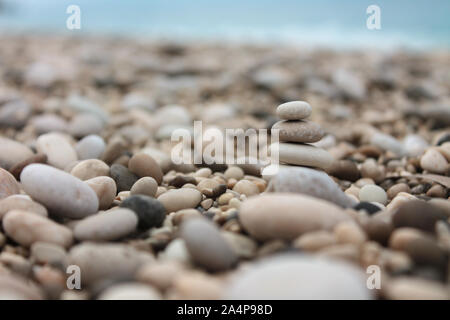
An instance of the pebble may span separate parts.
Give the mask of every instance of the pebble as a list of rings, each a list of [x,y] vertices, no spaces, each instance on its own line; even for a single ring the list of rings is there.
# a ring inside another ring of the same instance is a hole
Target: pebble
[[[106,110],[102,108],[96,103],[88,98],[76,94],[72,94],[68,96],[65,102],[68,108],[69,108],[80,113],[91,113],[97,116],[101,119],[106,122],[108,119],[108,114]]]
[[[367,239],[365,232],[354,222],[341,222],[335,226],[334,231],[334,235],[338,243],[343,244],[349,244],[362,245]]]
[[[387,203],[387,195],[385,191],[380,187],[376,185],[375,185],[367,184],[369,185],[365,185],[360,189],[359,193],[359,197],[360,201],[372,202],[376,202],[380,203],[384,205]]]
[[[110,168],[110,176],[113,178],[116,183],[117,189],[118,192],[131,190],[132,186],[138,181],[139,177],[137,176],[124,166],[120,164],[113,164]]]
[[[89,160],[84,160],[75,165],[71,171],[70,174],[84,181],[90,179],[100,176],[109,176],[110,169],[108,165],[104,162],[100,160],[96,159],[87,159]]]
[[[439,283],[419,278],[409,277],[399,277],[390,280],[384,290],[385,297],[392,300],[448,300],[449,298],[448,288]]]
[[[247,259],[253,258],[256,254],[258,247],[258,243],[254,240],[249,237],[237,233],[226,231],[222,231],[222,235],[234,252],[237,257]]]
[[[18,180],[20,180],[20,175],[23,169],[30,164],[36,163],[40,163],[45,164],[47,161],[47,156],[44,154],[38,153],[16,164],[10,168],[10,173]]]
[[[239,181],[233,186],[233,191],[240,193],[238,194],[243,194],[247,196],[248,197],[254,195],[256,195],[260,193],[259,189],[253,182],[244,179]]]
[[[15,194],[19,194],[20,193],[20,189],[18,184],[14,176],[4,169],[0,168],[0,200]]]
[[[75,177],[65,172],[49,166],[41,164],[31,164],[24,169],[21,174],[21,180],[24,191],[35,200],[43,204],[52,213],[60,216],[77,219],[84,217],[97,212],[99,204],[96,193],[87,184]]]
[[[370,158],[365,160],[360,169],[361,175],[364,178],[370,178],[374,181],[379,183],[384,180],[385,176],[385,174],[384,167],[378,165],[374,159]]]
[[[334,160],[331,154],[325,150],[318,148],[312,146],[299,144],[289,143],[278,143],[279,155],[279,160],[286,163],[296,165],[314,167],[325,169],[331,166]],[[276,147],[273,143],[270,147],[270,152],[276,152]]]
[[[343,207],[351,207],[355,205],[355,201],[348,197],[330,177],[326,173],[307,168],[293,167],[281,167],[276,176],[271,179],[267,188],[267,192],[284,192],[299,193],[323,199],[332,202],[337,205]]]
[[[448,167],[448,163],[445,157],[437,150],[433,148],[429,148],[421,158],[420,160],[420,164],[423,169],[433,173],[444,174],[446,173]]]
[[[48,217],[47,209],[45,207],[38,203],[29,199],[24,198],[18,195],[12,195],[8,197],[0,200],[0,221],[8,211],[15,210],[19,210],[31,212],[37,214],[41,216]]]
[[[197,219],[189,219],[184,222],[181,227],[181,237],[185,242],[188,251],[195,263],[211,271],[221,271],[231,268],[236,263],[237,258],[234,252],[225,240],[214,223],[204,218],[199,218]]]
[[[403,141],[404,150],[409,157],[417,157],[422,155],[429,146],[429,145],[422,137],[418,135],[410,134],[405,137]]]
[[[426,192],[426,194],[427,196],[432,197],[436,197],[445,198],[447,193],[447,190],[442,186],[438,184],[437,184],[433,186]]]
[[[161,300],[162,298],[161,294],[155,289],[148,285],[132,282],[128,283],[123,283],[112,286],[103,291],[98,298],[98,300]]]
[[[190,188],[181,188],[183,189],[170,190],[164,193],[157,198],[163,204],[166,209],[167,213],[174,212],[181,210],[181,209],[194,208],[201,202],[202,198],[202,194],[197,190]]]
[[[47,242],[62,246],[63,247],[69,247],[73,241],[73,235],[71,230],[54,222],[46,217],[40,216],[34,213],[20,210],[11,210],[3,218],[3,227],[7,235],[23,246],[28,247],[38,241]]]
[[[49,264],[55,266],[60,266],[65,267],[67,260],[67,253],[64,247],[53,243],[45,242],[34,242],[31,246],[30,251],[30,255],[33,263],[44,264]]]
[[[112,178],[105,176],[98,176],[100,177],[95,177],[84,181],[87,185],[93,189],[97,196],[99,204],[99,210],[104,210],[109,209],[115,198],[117,193],[116,183]]]
[[[354,208],[356,210],[365,210],[367,213],[372,214],[373,214],[381,210],[382,209],[378,206],[369,202],[361,201],[363,202],[359,202]]]
[[[358,269],[352,265],[335,260],[298,255],[287,254],[265,259],[239,272],[231,281],[225,292],[225,299],[236,300],[248,299],[265,300],[279,299],[288,300],[332,300],[336,299],[341,300],[351,299],[356,300],[365,300],[373,298],[366,286],[366,276]],[[329,277],[323,275],[340,275],[335,277]]]
[[[387,190],[387,194],[389,198],[390,199],[396,198],[394,197],[401,192],[403,192],[410,193],[411,191],[410,187],[405,183],[399,183],[394,185]]]
[[[286,120],[298,120],[307,118],[311,115],[312,111],[311,106],[307,102],[303,101],[289,101],[291,102],[284,103],[278,106],[276,110],[276,113],[279,118]]]
[[[105,142],[104,142],[103,138],[97,135],[87,135],[76,143],[75,148],[79,160],[95,159],[99,159],[102,155],[105,150],[106,146]]]
[[[163,177],[163,173],[158,163],[149,155],[145,153],[138,153],[131,158],[128,164],[129,170],[137,175],[137,176],[142,177],[149,176],[155,179],[158,184],[162,183],[161,182]]]
[[[168,299],[183,300],[218,300],[222,298],[223,291],[223,287],[221,283],[218,279],[203,273],[193,271],[189,272],[185,272],[174,278],[172,295]]]
[[[174,261],[161,261],[157,260],[155,263],[151,263],[143,265],[136,273],[136,279],[141,282],[147,283],[163,291],[167,290],[169,288],[173,285],[174,279],[174,275],[179,274],[183,271],[182,265]]]
[[[37,151],[46,155],[48,164],[60,169],[64,169],[71,163],[77,161],[77,155],[75,150],[66,138],[66,137],[59,133],[49,133],[41,135],[37,138],[36,143],[36,147]]]
[[[123,244],[106,244],[86,242],[73,246],[69,253],[68,263],[79,266],[81,273],[81,280],[82,286],[87,285],[92,285],[96,283],[100,283],[104,280],[112,281],[126,278],[131,279],[140,266],[153,260],[153,257],[147,253],[137,250],[130,246]]]
[[[293,247],[309,252],[313,252],[318,251],[326,247],[336,244],[336,238],[332,232],[326,231],[322,231],[314,231],[306,233],[302,235],[293,241]]]
[[[165,249],[160,255],[160,260],[164,261],[168,261],[177,262],[181,264],[190,265],[191,263],[191,258],[185,244],[184,240],[180,238],[175,238],[177,239],[172,240]]]
[[[0,137],[0,167],[9,170],[12,166],[25,160],[33,156],[33,153],[30,148],[21,143],[15,141],[4,137]]]
[[[116,209],[96,214],[85,218],[76,224],[74,231],[75,238],[80,241],[110,241],[122,238],[133,232],[136,228],[138,223],[138,219],[136,214],[132,210],[123,208],[125,209]]]
[[[132,195],[123,201],[120,205],[120,207],[130,209],[135,212],[138,218],[138,227],[141,229],[147,229],[161,226],[166,216],[166,211],[162,203],[158,200],[148,196],[142,195]]]
[[[135,182],[130,190],[130,195],[135,195],[139,194],[144,195],[151,197],[155,197],[157,191],[158,185],[156,181],[156,180],[151,177],[144,177],[142,178],[141,178]]]
[[[255,238],[259,240],[282,239],[290,240],[299,236],[304,233],[317,230],[331,230],[338,222],[349,220],[349,216],[341,209],[332,203],[305,195],[281,193],[271,193],[257,196],[244,201],[241,206],[239,214],[239,219],[243,227]]]
[[[40,300],[44,299],[44,293],[36,285],[29,281],[26,281],[24,278],[14,274],[15,273],[0,273],[0,300]]]
[[[194,209],[183,209],[171,214],[171,220],[173,224],[173,225],[177,226],[181,224],[184,220],[192,218],[197,218],[202,217],[201,213],[198,210]],[[211,200],[213,199],[208,199]]]
[[[66,132],[68,125],[67,121],[63,118],[57,115],[53,114],[43,114],[33,118],[30,122],[34,128],[37,134],[39,135],[51,132]]]
[[[392,152],[393,153],[399,156],[401,156],[405,153],[404,148],[402,143],[400,142],[395,138],[389,135],[383,133],[377,132],[371,138],[371,144],[383,150]]]
[[[340,91],[343,96],[350,99],[358,101],[363,100],[366,96],[367,92],[365,84],[361,78],[353,72],[347,69],[339,68],[333,72],[332,77],[333,82]]]
[[[272,126],[272,130],[279,130],[279,141],[297,142],[306,143],[310,143],[317,142],[322,139],[325,135],[325,133],[321,126],[314,122],[308,121],[289,121],[283,120],[276,123]]]
[[[73,117],[69,124],[68,128],[68,132],[73,136],[77,138],[82,138],[89,135],[95,134],[99,134],[103,128],[103,121],[97,116],[93,114],[87,113],[80,113]]]
[[[109,140],[101,157],[101,158],[105,163],[110,164],[112,163],[123,154],[126,150],[126,145],[127,145],[123,138],[115,137]]]
[[[339,161],[334,161],[331,166],[327,169],[327,173],[332,176],[336,177],[340,179],[349,181],[353,182],[359,179],[360,177],[360,173],[357,166],[356,165],[353,161],[349,160],[337,160]]]
[[[224,176],[227,180],[231,179],[235,179],[239,181],[239,180],[243,179],[244,175],[244,171],[242,168],[234,166],[231,166],[224,172]]]
[[[435,229],[436,222],[442,220],[446,220],[448,217],[445,212],[445,211],[438,207],[427,203],[423,201],[415,200],[411,200],[401,205],[400,205],[393,215],[393,223],[396,228],[404,227],[408,227],[415,228],[433,233],[434,233]]]
[[[20,128],[24,126],[28,120],[31,114],[32,110],[30,105],[26,102],[22,100],[16,100],[3,104],[0,109],[0,126],[7,127]]]

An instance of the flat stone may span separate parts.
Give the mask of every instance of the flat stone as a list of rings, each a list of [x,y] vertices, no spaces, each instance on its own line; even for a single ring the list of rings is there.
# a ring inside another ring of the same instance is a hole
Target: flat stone
[[[23,246],[28,247],[37,241],[52,243],[67,248],[73,243],[73,235],[71,230],[64,226],[58,224],[47,218],[34,213],[20,210],[11,210],[3,218],[3,227],[7,235],[15,241]]]
[[[1,200],[0,201],[0,221],[8,211],[15,210],[19,210],[36,213],[37,214],[44,217],[48,216],[47,210],[45,207],[38,203],[29,199],[27,199],[17,195],[12,195]]]
[[[79,162],[78,164],[74,166],[70,173],[81,180],[86,180],[91,179],[95,177],[102,176],[109,176],[110,168],[106,163],[100,160],[96,159],[90,159],[84,160]]]
[[[157,198],[163,204],[167,211],[167,213],[174,212],[181,210],[181,209],[194,208],[199,205],[202,199],[202,194],[198,190],[190,188],[181,188],[183,189],[170,190],[164,193]]]
[[[267,188],[267,192],[284,192],[299,193],[323,199],[332,202],[337,205],[343,207],[351,207],[355,205],[355,201],[345,194],[333,180],[326,173],[307,168],[295,167],[280,167],[278,173],[271,179]]]
[[[65,172],[43,164],[31,164],[24,169],[21,174],[21,180],[24,191],[35,200],[43,204],[53,214],[74,219],[81,218],[97,212],[99,204],[96,193],[87,184],[75,177]]]
[[[298,300],[335,300],[367,300],[372,298],[366,284],[367,276],[356,267],[338,260],[324,259],[301,255],[287,254],[265,259],[237,273],[225,291],[224,299],[238,300],[245,299],[270,300],[275,299]],[[340,276],[333,277],[324,276],[333,274]]]
[[[239,214],[239,219],[243,227],[256,239],[261,240],[281,239],[292,240],[304,233],[317,230],[330,230],[339,222],[351,219],[341,208],[329,202],[316,198],[305,195],[282,193],[273,193],[252,197],[242,203]]]
[[[94,159],[99,159],[105,150],[106,146],[105,142],[104,142],[103,138],[97,135],[88,135],[76,143],[75,148],[79,160]]]
[[[279,161],[290,164],[303,166],[314,167],[325,169],[331,166],[334,160],[333,156],[325,150],[308,145],[288,143],[278,143],[279,151]],[[276,152],[276,147],[273,143],[270,147],[270,152]]]
[[[279,141],[310,143],[317,142],[322,139],[326,135],[321,126],[313,122],[309,121],[291,121],[283,120],[276,123],[272,126],[272,130],[277,128],[279,131]]]
[[[9,170],[13,166],[18,163],[23,161],[33,156],[33,153],[31,149],[23,144],[10,139],[4,137],[0,137],[0,167],[5,168],[3,169]]]
[[[133,232],[136,228],[138,223],[138,219],[136,214],[132,210],[123,208],[124,209],[116,209],[92,215],[84,219],[77,223],[74,229],[74,235],[77,240],[84,241],[110,241],[122,238]]]
[[[228,269],[236,263],[237,258],[234,252],[222,236],[214,223],[204,218],[195,218],[184,221],[181,228],[181,238],[184,239],[186,246],[194,262],[207,269],[213,271],[219,271]]]
[[[285,120],[298,120],[307,118],[311,115],[312,111],[311,106],[307,102],[303,101],[292,101],[281,104],[277,107],[276,112],[277,116]]]
[[[117,193],[117,190],[115,182],[112,178],[104,176],[99,176],[101,177],[96,177],[85,181],[86,184],[93,189],[96,194],[98,198],[99,204],[99,209],[104,210],[109,209],[115,198]]]
[[[75,150],[66,138],[62,134],[56,133],[48,133],[38,137],[36,141],[36,145],[37,151],[46,155],[48,164],[60,169],[64,169],[71,163],[77,160],[77,155]]]
[[[0,168],[0,200],[15,194],[19,194],[20,190],[19,185],[13,175],[12,176],[9,172],[4,169]]]
[[[139,222],[139,229],[147,229],[161,226],[166,216],[166,211],[163,205],[159,200],[143,195],[132,195],[123,201],[120,205],[120,207],[130,209],[135,212],[138,218]]]
[[[163,173],[158,163],[149,155],[145,153],[138,153],[131,158],[128,164],[129,170],[137,175],[137,176],[142,177],[149,176],[155,179],[158,184],[162,182]]]
[[[115,180],[117,186],[117,190],[118,192],[125,191],[129,191],[135,183],[139,178],[137,176],[124,166],[120,164],[113,164],[110,168],[110,173],[111,177]]]

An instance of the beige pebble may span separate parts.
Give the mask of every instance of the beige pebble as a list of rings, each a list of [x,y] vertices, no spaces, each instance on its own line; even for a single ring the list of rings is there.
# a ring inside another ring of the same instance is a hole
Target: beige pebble
[[[67,253],[65,249],[61,246],[56,244],[45,242],[36,242],[31,245],[30,251],[30,255],[34,263],[55,265],[58,266],[65,266],[67,261]]]
[[[412,242],[412,241],[420,239],[424,237],[424,236],[423,232],[413,228],[399,228],[392,232],[391,236],[389,240],[389,246],[394,249],[399,250],[403,250],[407,245],[407,244]]]
[[[436,184],[429,189],[426,194],[427,196],[432,197],[445,198],[445,197],[447,193],[446,189],[442,186],[438,184]]]
[[[156,262],[143,265],[136,273],[136,278],[138,281],[150,284],[161,290],[166,290],[171,287],[175,279],[175,275],[180,274],[183,270],[182,265],[174,261],[158,261]]]
[[[277,107],[276,112],[277,116],[282,119],[289,120],[298,120],[307,118],[311,115],[312,111],[311,106],[307,102],[303,101],[291,101],[282,104]]]
[[[0,199],[2,199],[10,196],[15,194],[19,194],[20,192],[19,186],[15,178],[9,172],[2,168],[0,168]]]
[[[240,180],[234,185],[233,190],[234,191],[247,196],[250,196],[259,194],[260,192],[259,188],[252,182],[248,180]]]
[[[33,282],[27,281],[22,277],[12,274],[4,273],[0,273],[0,300],[41,300],[44,298],[44,294],[39,287],[34,284]]]
[[[398,193],[403,192],[409,193],[410,191],[410,190],[409,186],[405,183],[399,183],[394,185],[387,190],[387,194],[389,198],[389,199],[393,199]]]
[[[323,149],[308,145],[289,143],[279,143],[278,146],[279,156],[279,160],[286,163],[296,165],[314,167],[325,169],[331,166],[334,160],[333,156],[325,150]],[[276,145],[272,144],[270,147],[271,154],[277,151]]]
[[[202,198],[202,194],[197,190],[189,188],[181,188],[183,189],[170,190],[164,193],[157,198],[163,205],[166,209],[168,213],[177,211],[183,209],[194,208],[201,202]]]
[[[202,177],[207,178],[212,175],[212,170],[209,168],[202,168],[200,169],[199,169],[194,173],[194,177]]]
[[[112,178],[104,176],[99,176],[85,181],[86,184],[93,189],[97,196],[99,204],[99,209],[104,210],[110,208],[110,207],[116,196],[117,190],[115,181]]]
[[[367,239],[365,232],[356,223],[352,222],[342,222],[335,226],[334,230],[334,234],[336,238],[338,243],[345,244],[349,243],[351,244],[360,245],[364,243]]]
[[[331,232],[327,231],[312,231],[314,232],[309,232],[302,235],[293,241],[293,248],[298,248],[302,250],[309,251],[317,251],[328,246],[336,244],[336,237]]]
[[[173,223],[175,226],[179,225],[184,221],[187,219],[193,218],[197,218],[202,217],[202,216],[198,210],[194,209],[183,209],[176,212],[175,212],[171,215],[171,219]]]
[[[0,137],[0,167],[4,168],[4,169],[8,170],[13,167],[13,166],[30,158],[34,155],[30,148],[23,144],[14,140],[9,139],[4,137]]]
[[[220,185],[219,184],[216,180],[212,179],[204,179],[197,184],[197,188],[200,192],[204,193],[205,190],[210,189],[208,190],[212,190],[216,187]]]
[[[244,172],[240,167],[230,166],[224,173],[224,175],[227,180],[232,179],[241,180],[244,176]]]
[[[277,122],[272,126],[272,130],[278,130],[279,136],[280,141],[294,142],[307,143],[312,143],[317,142],[322,139],[325,135],[324,131],[319,124],[311,121],[292,121],[282,120]]]
[[[14,210],[6,214],[3,219],[3,227],[7,235],[23,246],[28,247],[38,241],[47,242],[63,246],[64,247],[69,247],[73,241],[73,235],[71,230],[63,226],[58,224],[47,218],[26,211]]]
[[[49,215],[46,208],[40,204],[30,199],[25,198],[18,195],[13,195],[0,200],[0,221],[8,211],[15,210],[21,210],[35,213],[45,217]]]
[[[102,176],[109,176],[110,169],[108,165],[104,162],[100,160],[96,159],[90,159],[81,161],[73,167],[70,173],[81,180],[86,180],[91,179],[95,177]]]
[[[77,160],[77,154],[73,146],[69,142],[67,138],[63,134],[57,133],[52,133],[40,135],[36,141],[36,147],[37,151],[46,155],[47,157],[47,163],[55,167],[60,169],[64,169],[68,165],[73,162]]]
[[[107,288],[106,290],[102,292],[98,298],[98,300],[158,300],[162,299],[161,294],[154,288],[148,285],[143,284],[139,283],[123,283],[117,284]]]
[[[157,193],[158,185],[155,179],[151,177],[144,177],[142,178],[141,178],[135,182],[130,190],[130,194],[133,195],[139,194],[146,195],[151,197],[155,197],[156,193]]]
[[[227,192],[219,196],[218,200],[217,200],[219,205],[227,205],[232,198],[234,197],[232,193],[228,192]]]
[[[155,179],[155,180],[159,185],[161,182],[163,177],[163,173],[158,163],[149,155],[145,153],[138,153],[133,156],[129,161],[128,165],[128,169],[132,172],[141,177],[149,176]]]
[[[173,287],[172,298],[176,299],[191,300],[217,300],[222,298],[223,287],[219,281],[215,278],[211,276],[204,274],[196,272],[186,272],[176,277],[173,283]]]
[[[438,150],[434,148],[429,148],[421,158],[420,160],[420,164],[423,169],[433,173],[443,174],[447,172],[448,167],[448,163],[446,159]]]
[[[388,299],[397,300],[448,300],[450,297],[448,289],[440,283],[431,281],[425,279],[410,277],[401,277],[392,279],[386,283],[386,287],[383,291]]]

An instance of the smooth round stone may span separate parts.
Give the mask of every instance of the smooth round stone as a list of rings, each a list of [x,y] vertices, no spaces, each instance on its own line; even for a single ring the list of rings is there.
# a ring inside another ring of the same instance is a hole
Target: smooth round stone
[[[427,150],[420,160],[420,164],[422,168],[423,169],[433,173],[444,174],[446,173],[448,167],[448,163],[445,157],[437,150],[433,148]]]
[[[64,169],[66,167],[71,163],[77,161],[77,155],[74,148],[72,146],[64,136],[58,133],[48,133],[38,137],[36,144],[37,151],[46,155],[48,164],[60,169]]]
[[[298,120],[307,118],[311,115],[312,111],[311,106],[307,102],[303,101],[293,101],[285,103],[278,106],[276,110],[276,113],[279,118],[286,120]]]
[[[126,149],[126,143],[124,139],[120,137],[112,137],[108,142],[103,153],[102,154],[101,158],[105,163],[110,164],[114,162],[114,160],[115,160],[125,153]]]
[[[417,157],[422,155],[429,146],[428,142],[425,141],[421,136],[417,135],[412,135],[410,134],[404,138],[403,143],[404,149],[407,155],[411,157]]]
[[[8,212],[3,218],[3,227],[7,235],[15,241],[23,246],[28,247],[38,241],[51,243],[65,247],[69,247],[73,241],[73,235],[71,230],[64,226],[58,224],[47,218],[34,213],[20,210],[14,210]]]
[[[276,123],[272,126],[272,129],[279,129],[279,140],[282,141],[292,142],[311,143],[316,142],[320,140],[325,136],[325,132],[323,130],[320,125],[310,121],[289,121],[283,120]]]
[[[325,169],[331,166],[334,160],[333,156],[328,152],[326,150],[307,145],[288,143],[278,143],[279,155],[279,160],[286,163],[290,164],[303,166],[314,167]],[[271,154],[276,151],[276,147],[273,143],[270,147]]]
[[[153,158],[159,165],[161,169],[164,173],[167,173],[172,167],[172,162],[170,158],[170,156],[158,149],[154,148],[149,148],[149,147],[144,149],[140,152],[147,154]]]
[[[223,237],[214,223],[204,218],[194,218],[184,221],[181,228],[181,238],[184,239],[186,246],[195,263],[211,271],[219,271],[231,268],[236,263],[237,258],[234,252]]]
[[[448,217],[444,210],[443,210],[437,206],[427,203],[423,201],[415,200],[411,200],[399,206],[397,210],[393,213],[393,223],[396,228],[405,227],[410,227],[434,233],[435,229],[436,222],[441,220],[445,221]]]
[[[377,132],[371,138],[371,144],[383,150],[392,152],[393,153],[399,156],[403,155],[405,152],[403,144],[397,140],[397,139],[392,136],[383,133]]]
[[[153,197],[155,197],[157,191],[158,185],[156,181],[156,180],[151,177],[143,177],[135,182],[132,187],[130,191],[130,195],[135,195],[139,194],[148,196]]]
[[[342,180],[345,180],[353,182],[359,179],[361,175],[358,169],[358,168],[354,162],[350,160],[341,160],[337,161],[334,161],[331,166],[327,169],[327,173],[332,176],[336,177]]]
[[[139,282],[147,283],[163,291],[166,290],[172,286],[175,278],[174,275],[183,272],[183,266],[175,261],[165,260],[158,260],[154,263],[150,263],[143,266],[139,269],[136,275],[136,280],[141,281]]]
[[[57,115],[53,114],[45,114],[34,117],[30,122],[36,131],[38,135],[51,132],[63,132],[67,131],[68,125],[67,121],[63,118]]]
[[[0,300],[39,300],[44,299],[44,294],[38,286],[20,276],[15,275],[14,273],[5,272],[0,274]]]
[[[326,173],[307,168],[295,167],[280,167],[278,173],[271,179],[267,188],[267,191],[272,192],[284,192],[299,193],[323,199],[332,202],[341,207],[352,207],[356,202],[346,195],[340,188]]]
[[[132,195],[123,201],[120,205],[120,207],[131,209],[138,216],[139,229],[147,229],[161,226],[166,216],[166,211],[163,205],[159,200],[143,195]]]
[[[109,287],[104,291],[101,294],[98,298],[98,300],[161,300],[162,298],[161,294],[155,289],[151,286],[139,283],[135,283],[123,283]]]
[[[2,137],[0,137],[0,167],[5,168],[3,169],[9,170],[13,166],[18,163],[23,161],[33,156],[33,153],[30,148],[20,143],[10,139]]]
[[[181,188],[183,189],[170,190],[164,193],[157,198],[163,205],[166,209],[167,213],[174,212],[178,211],[182,209],[195,208],[201,202],[202,198],[202,194],[198,190],[190,188]]]
[[[45,217],[48,215],[47,210],[45,207],[38,203],[29,199],[27,199],[17,195],[13,195],[0,200],[0,221],[8,211],[15,210],[19,210],[36,213],[37,214]]]
[[[110,174],[116,183],[118,192],[125,191],[129,191],[137,180],[139,179],[138,176],[137,176],[124,166],[120,164],[113,164],[110,168]]]
[[[385,290],[384,290],[386,297],[391,300],[448,300],[449,298],[448,287],[440,283],[420,278],[408,277],[397,277],[390,280]]]
[[[77,219],[84,217],[97,212],[99,204],[97,196],[93,189],[85,183],[77,178],[65,172],[43,164],[31,164],[24,169],[21,174],[21,180],[24,191],[35,200],[44,205],[52,213],[60,216]]]
[[[95,177],[102,176],[109,176],[110,169],[108,165],[104,162],[100,160],[96,159],[87,159],[89,160],[84,160],[80,162],[72,169],[70,173],[81,180],[86,180],[91,179]]]
[[[410,193],[410,187],[405,183],[399,183],[392,186],[387,190],[387,194],[390,199],[393,199],[398,193],[403,192]]]
[[[19,128],[23,127],[26,123],[31,114],[32,110],[31,106],[26,102],[22,100],[16,100],[3,104],[0,108],[0,126]]]
[[[240,180],[244,177],[244,171],[242,168],[235,166],[230,166],[224,173],[224,175],[227,180],[230,179],[235,179],[239,181]]]
[[[296,255],[280,255],[260,261],[237,273],[224,293],[224,299],[239,300],[253,299],[260,300],[285,299],[290,300],[348,300],[365,300],[373,298],[366,286],[367,276],[357,268],[352,265],[336,260],[315,258],[310,256]]]
[[[105,244],[85,242],[75,246],[70,249],[68,263],[79,266],[81,271],[81,279],[82,285],[92,285],[97,282],[100,283],[104,280],[112,281],[127,278],[132,278],[140,266],[153,260],[151,255],[137,250],[130,246],[122,244]]]
[[[10,168],[10,173],[18,180],[20,180],[20,175],[23,169],[27,166],[34,163],[40,163],[44,164],[47,162],[47,158],[46,154],[38,153],[16,164]]]
[[[106,145],[102,137],[95,135],[88,135],[76,143],[75,148],[79,160],[94,159],[99,159],[103,153],[106,147]]]
[[[74,235],[77,240],[84,241],[110,241],[122,238],[133,232],[136,228],[138,223],[138,219],[136,214],[132,210],[123,208],[125,209],[116,209],[96,214],[86,218],[77,223],[74,229]]]
[[[99,176],[101,177],[96,177],[85,181],[86,184],[93,189],[96,194],[98,198],[99,204],[99,209],[102,210],[109,209],[115,198],[117,193],[116,183],[112,178],[104,176]]]
[[[67,253],[64,247],[52,243],[44,242],[36,242],[31,245],[30,251],[30,257],[34,263],[55,265],[56,266],[65,266],[67,257]]]
[[[93,114],[87,113],[81,113],[74,116],[69,124],[68,128],[68,132],[73,136],[79,138],[94,134],[100,133],[103,128],[103,121],[97,116]]]
[[[376,202],[380,203],[384,205],[387,203],[387,195],[383,188],[380,187],[376,185],[365,185],[360,189],[359,193],[359,197],[360,201],[371,202]]]
[[[162,182],[163,173],[158,163],[149,155],[145,153],[138,153],[131,158],[128,164],[129,170],[137,175],[137,176],[142,177],[149,176],[155,179],[158,184]]]
[[[281,239],[292,240],[304,233],[317,230],[331,230],[337,223],[351,219],[344,211],[332,203],[316,198],[305,195],[282,193],[273,193],[271,194],[264,194],[250,198],[242,203],[239,214],[239,219],[244,228],[256,239],[261,240]]]
[[[243,179],[239,181],[234,185],[233,190],[234,191],[244,195],[249,196],[256,195],[260,193],[259,189],[256,184],[248,180]]]
[[[2,199],[10,196],[15,194],[19,194],[20,190],[19,185],[14,177],[9,172],[4,169],[0,168],[0,199]]]

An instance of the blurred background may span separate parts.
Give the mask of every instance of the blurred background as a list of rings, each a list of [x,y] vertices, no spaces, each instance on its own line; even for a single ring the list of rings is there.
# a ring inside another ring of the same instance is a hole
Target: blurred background
[[[179,40],[192,39],[277,42],[282,41],[296,44],[341,47],[372,47],[381,48],[406,47],[419,49],[424,48],[448,48],[450,44],[450,1],[446,0],[369,0],[318,0],[314,1],[298,0],[248,0],[244,1],[232,0],[170,0],[130,0],[126,1],[88,0],[0,0],[0,32],[24,31],[41,32],[74,32],[66,29],[66,8],[72,4],[79,5],[81,9],[81,29],[75,32],[101,34],[122,34],[130,36],[175,39]],[[381,30],[367,30],[366,25],[366,8],[373,3],[381,8]]]

